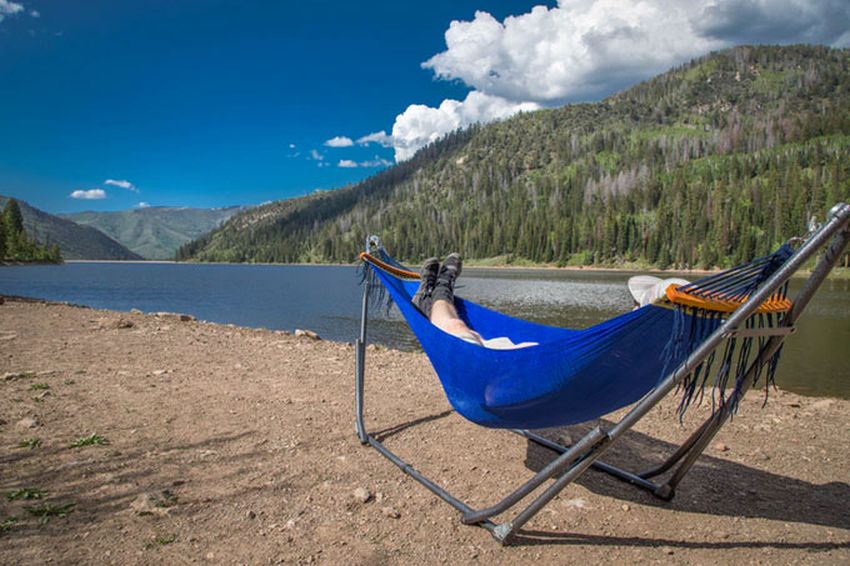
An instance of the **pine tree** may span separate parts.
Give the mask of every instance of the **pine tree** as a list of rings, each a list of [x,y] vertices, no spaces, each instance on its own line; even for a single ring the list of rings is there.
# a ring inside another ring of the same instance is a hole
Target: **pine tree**
[[[7,228],[7,233],[15,234],[19,234],[23,232],[23,217],[18,202],[14,199],[9,199],[6,204],[3,213],[3,218]]]

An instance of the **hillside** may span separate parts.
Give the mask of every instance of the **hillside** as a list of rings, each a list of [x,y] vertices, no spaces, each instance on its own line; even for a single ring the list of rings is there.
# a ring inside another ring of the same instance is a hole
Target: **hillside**
[[[457,132],[420,151],[414,158],[351,187],[263,207],[238,215],[210,234],[180,249],[178,259],[241,261],[353,261],[367,233],[378,233],[399,259],[416,260],[454,248],[470,258],[506,257],[558,264],[616,264],[634,260],[662,267],[726,266],[768,251],[792,235],[803,234],[810,215],[823,216],[833,202],[850,199],[850,51],[810,46],[740,47],[709,55],[599,102],[522,114],[502,122]]]
[[[180,246],[209,232],[243,208],[236,207],[208,209],[157,207],[144,208],[112,212],[85,212],[61,215],[75,222],[96,228],[122,244],[135,253],[148,259],[171,259]]]
[[[39,244],[44,245],[58,244],[63,259],[132,260],[144,259],[93,227],[79,225],[69,220],[50,214],[31,206],[23,200],[16,199],[19,203],[23,219],[24,228],[27,234]],[[0,196],[0,207],[4,206],[10,198],[5,196]]]

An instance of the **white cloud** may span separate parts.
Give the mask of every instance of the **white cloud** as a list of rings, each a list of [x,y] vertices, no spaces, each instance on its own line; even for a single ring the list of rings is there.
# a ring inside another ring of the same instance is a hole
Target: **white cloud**
[[[384,129],[380,131],[371,133],[361,137],[356,140],[356,143],[360,145],[367,145],[370,143],[376,143],[384,147],[393,147],[393,141],[392,136],[388,135]]]
[[[289,149],[294,149],[296,148],[296,144],[292,143],[291,143],[288,145]]]
[[[349,147],[355,144],[350,138],[343,136],[336,136],[324,142],[324,145],[328,147],[338,148]]]
[[[94,188],[96,189],[82,190],[76,190],[69,194],[70,198],[86,200],[98,200],[106,198],[106,193],[103,189]]]
[[[677,0],[645,0],[638,2],[619,0],[561,0],[555,9],[537,5],[530,12],[499,21],[486,12],[476,12],[473,21],[453,21],[445,34],[447,49],[422,64],[440,78],[449,80],[458,79],[482,92],[515,101],[535,101],[549,105],[578,100],[597,99],[711,50],[742,43],[795,43],[800,42],[834,44],[850,29],[850,3],[845,0]]]
[[[365,167],[369,168],[378,167],[384,167],[389,166],[393,164],[392,162],[375,155],[375,158],[372,160],[361,161],[359,164],[360,167]]]
[[[313,148],[310,152],[310,159],[317,161],[323,161],[324,159],[324,155],[320,152]]]
[[[374,159],[357,162],[353,160],[347,159],[340,160],[337,164],[338,167],[345,168],[358,168],[356,167],[368,168],[385,167],[394,164],[391,162],[376,155]]]
[[[420,105],[411,105],[401,114],[396,117],[392,132],[396,161],[406,161],[420,148],[439,139],[446,134],[458,129],[480,122],[488,122],[509,117],[521,111],[532,111],[541,107],[535,102],[513,102],[500,97],[488,95],[481,92],[471,91],[463,101],[449,99],[445,100],[436,108]]]
[[[642,2],[627,2],[619,0],[562,0],[556,8],[536,6],[528,13],[498,21],[487,12],[476,12],[473,21],[453,21],[445,34],[447,49],[423,63],[423,67],[433,70],[439,79],[458,79],[482,92],[515,101],[524,100],[550,104],[576,100],[600,98],[618,88],[665,70],[676,63],[722,46],[719,40],[696,36],[690,22],[703,2],[679,2],[675,0],[646,0]]]
[[[1,23],[6,16],[14,15],[20,12],[24,9],[23,5],[9,0],[0,0],[0,21]]]
[[[147,202],[142,201],[137,204],[138,209],[139,208],[149,208],[151,205]]]
[[[29,14],[31,17],[35,18],[39,18],[41,15],[39,11],[37,10],[31,10]]]
[[[104,185],[110,185],[115,186],[138,193],[139,191],[135,186],[135,185],[127,180],[122,180],[108,179],[104,181]]]

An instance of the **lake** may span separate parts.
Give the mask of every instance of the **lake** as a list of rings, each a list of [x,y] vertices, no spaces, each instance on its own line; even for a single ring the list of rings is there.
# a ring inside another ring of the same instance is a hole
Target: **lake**
[[[361,293],[353,266],[317,266],[84,262],[41,266],[14,266],[0,268],[0,293],[49,299],[114,310],[172,311],[192,314],[201,320],[281,330],[310,329],[329,340],[352,342],[358,333]],[[625,283],[631,273],[572,270],[466,268],[459,282],[457,294],[512,315],[552,325],[580,328],[590,326],[631,308],[631,301]],[[799,323],[800,331],[788,339],[776,383],[782,388],[803,394],[850,398],[850,282],[846,278],[826,281]],[[417,344],[396,310],[385,313],[373,308],[370,329],[370,340],[403,349],[417,349]],[[792,281],[792,292],[802,284],[801,280]]]

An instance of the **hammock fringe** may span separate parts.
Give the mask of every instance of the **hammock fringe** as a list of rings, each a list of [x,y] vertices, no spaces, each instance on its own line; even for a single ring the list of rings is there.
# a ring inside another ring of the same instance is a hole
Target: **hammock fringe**
[[[675,362],[715,331],[723,323],[729,303],[745,301],[754,292],[793,255],[793,248],[787,243],[771,254],[672,290],[668,295],[674,297],[686,295],[692,298],[685,303],[670,302],[677,312],[669,341],[664,351],[665,372],[672,370]],[[756,357],[768,340],[763,336],[733,337],[727,339],[716,370],[712,372],[715,362],[715,352],[697,366],[680,384],[681,399],[677,407],[677,413],[681,423],[687,410],[692,405],[700,406],[703,401],[706,387],[711,386],[712,413],[728,406],[733,415],[736,411],[746,374],[753,363],[759,364],[754,368],[752,385],[757,385],[764,375],[764,405],[768,401],[770,386],[775,387],[775,375],[782,349],[778,350],[769,360],[761,361]],[[766,329],[785,326],[787,311],[773,309],[756,312],[744,324],[745,329]],[[791,305],[787,300],[788,281],[768,301],[773,305]],[[689,326],[685,323],[686,317],[694,317],[698,322],[690,326],[688,337],[683,334]],[[711,309],[712,300],[724,308]],[[698,300],[704,301],[705,307],[695,306]],[[730,381],[734,376],[734,387],[729,390]],[[752,348],[756,341],[758,347]]]

